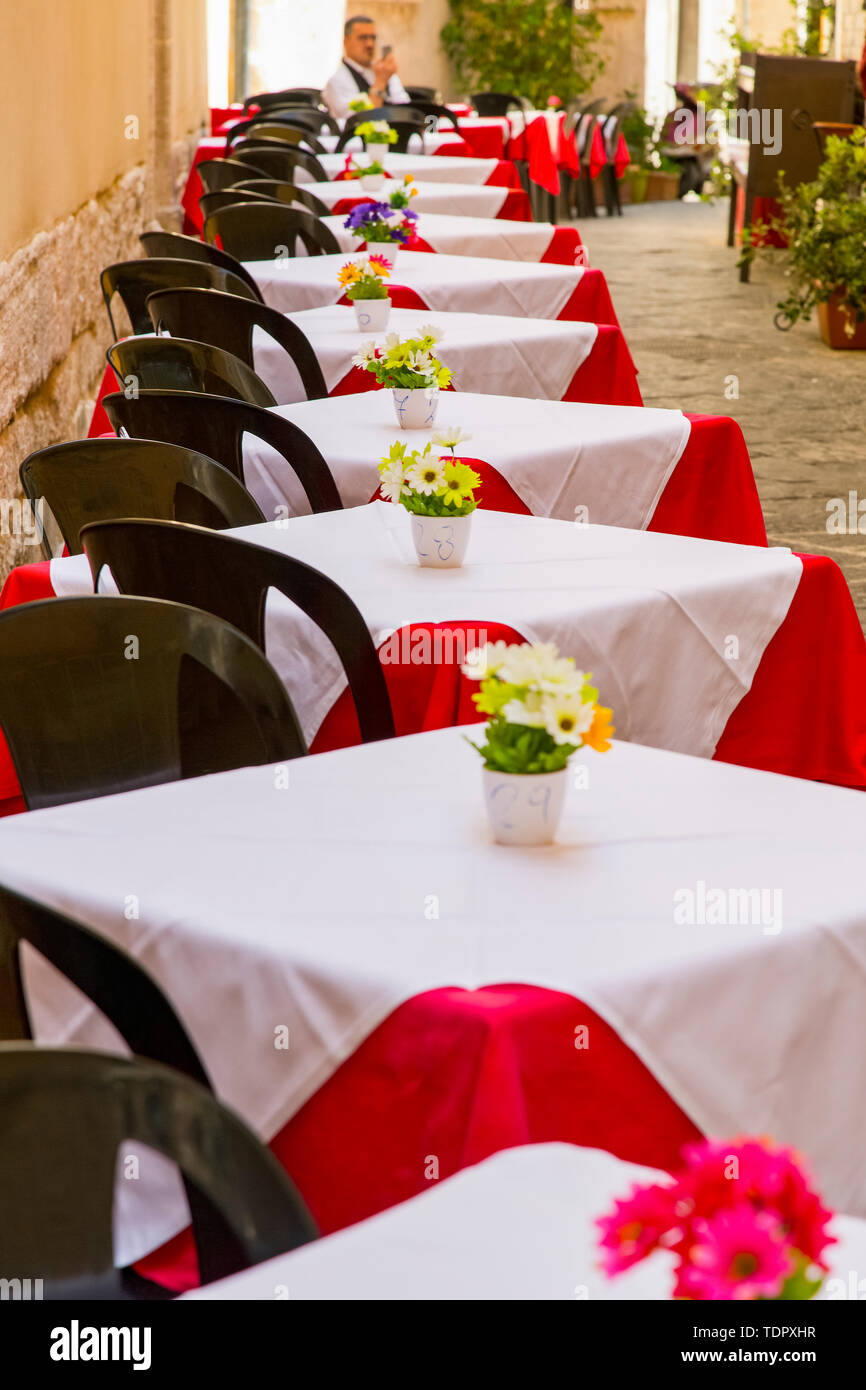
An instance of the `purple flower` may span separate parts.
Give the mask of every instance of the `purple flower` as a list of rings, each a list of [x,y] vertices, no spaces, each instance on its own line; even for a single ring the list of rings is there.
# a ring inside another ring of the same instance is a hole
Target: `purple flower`
[[[382,220],[392,212],[390,205],[380,202],[368,202],[356,206],[350,213],[344,223],[345,229],[356,230],[370,222]]]

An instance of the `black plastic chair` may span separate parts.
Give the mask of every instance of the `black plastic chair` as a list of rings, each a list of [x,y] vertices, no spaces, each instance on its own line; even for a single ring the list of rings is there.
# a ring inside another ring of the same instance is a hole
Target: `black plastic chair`
[[[606,157],[606,161],[601,173],[607,216],[622,215],[622,209],[619,191],[619,182],[616,175],[615,160],[621,128],[621,122],[618,115],[611,113],[602,119],[602,135]]]
[[[260,292],[255,281],[243,265],[224,250],[208,244],[198,238],[176,233],[160,231],[151,231],[140,234],[139,239],[147,258],[197,260],[218,266],[231,272],[246,282],[256,298],[260,298]]]
[[[144,389],[192,391],[225,396],[265,407],[275,406],[277,402],[265,384],[247,363],[218,346],[180,337],[153,337],[142,336],[120,340],[107,351],[107,360],[122,384],[133,380]]]
[[[108,567],[121,592],[171,600],[207,610],[231,623],[265,650],[265,607],[269,588],[278,589],[320,627],[340,658],[356,708],[362,741],[367,742],[393,737],[395,730],[385,677],[371,635],[357,606],[336,582],[310,565],[275,549],[193,527],[161,522],[125,520],[95,523],[84,528],[82,539],[96,586],[102,567]]]
[[[268,306],[205,290],[169,290],[155,293],[147,299],[148,308],[155,331],[213,344],[224,349],[254,369],[253,335],[256,327],[261,328],[285,350],[295,365],[308,400],[326,398],[328,392],[322,371],[311,344],[301,329],[291,319]]]
[[[330,469],[316,446],[300,428],[275,411],[222,397],[192,393],[144,390],[132,399],[120,393],[105,396],[103,405],[114,429],[125,429],[130,436],[176,443],[205,450],[243,482],[243,437],[246,432],[264,441],[280,454],[301,483],[313,512],[342,509],[342,501]]]
[[[526,111],[531,109],[530,104],[523,98],[517,94],[488,91],[471,94],[471,102],[479,116],[490,117],[505,117],[510,110]]]
[[[80,530],[89,521],[127,516],[185,521],[221,529],[261,523],[266,518],[234,472],[194,449],[154,439],[82,439],[45,448],[30,455],[21,465],[20,476],[25,496],[33,502],[44,497],[70,554],[81,554]]]
[[[270,108],[297,104],[315,106],[320,103],[322,94],[320,89],[298,87],[289,89],[258,93],[247,97],[243,104],[243,110],[247,110],[254,105],[263,110]]]
[[[299,147],[276,141],[268,143],[243,140],[234,149],[234,158],[255,167],[260,176],[290,182],[294,181],[295,171],[299,168],[306,170],[313,182],[329,182],[328,174],[316,155]]]
[[[104,936],[60,912],[0,885],[0,1041],[31,1041],[34,1037],[21,970],[20,943],[27,942],[79,989],[113,1024],[131,1051],[182,1072],[212,1090],[211,1080],[184,1026],[157,982],[137,960]]]
[[[276,140],[299,146],[303,146],[317,154],[325,153],[324,147],[311,129],[280,121],[273,117],[257,118],[241,122],[230,131],[226,138],[226,155],[230,156],[233,148],[237,142],[244,140]]]
[[[249,283],[232,272],[200,260],[184,260],[173,257],[143,259],[117,263],[101,271],[100,284],[114,339],[121,337],[111,311],[111,302],[115,293],[120,295],[135,334],[150,333],[151,327],[146,308],[146,298],[151,292],[164,288],[184,287],[211,288],[250,299],[261,299],[260,293],[254,291]]]
[[[318,1232],[300,1196],[279,1163],[236,1114],[188,1077],[155,1062],[74,1048],[48,1048],[26,1043],[0,1043],[0,1115],[5,1141],[0,1148],[0,1224],[3,1230],[3,1276],[28,1277],[38,1271],[45,1299],[121,1300],[133,1297],[113,1261],[113,1213],[117,1154],[123,1142],[144,1145],[173,1160],[213,1215],[206,1256],[210,1277],[224,1277],[315,1240]]]
[[[308,131],[318,136],[324,128],[329,134],[340,135],[340,126],[327,110],[320,107],[302,106],[282,106],[280,107],[269,107],[254,118],[259,121],[271,121],[295,126],[299,129]]]
[[[268,172],[256,166],[253,160],[242,160],[234,156],[233,158],[218,158],[200,161],[195,167],[205,192],[220,191],[246,179],[268,177]]]
[[[435,88],[423,86],[408,86],[404,88],[413,106],[418,107],[420,103],[428,103],[433,104],[436,100],[437,92]]]
[[[355,137],[357,126],[369,121],[386,121],[397,134],[397,141],[390,146],[392,152],[407,153],[409,141],[413,135],[418,135],[422,143],[422,152],[424,147],[423,139],[426,128],[425,113],[406,104],[395,106],[385,106],[364,112],[354,113],[348,117],[336,146],[336,152],[342,152],[350,140]]]
[[[208,217],[204,225],[204,234],[207,241],[213,243],[218,236],[224,248],[243,261],[251,262],[271,260],[278,256],[294,256],[298,254],[298,241],[302,243],[308,255],[339,254],[340,246],[332,231],[310,212],[276,203],[239,203],[217,210]]]
[[[263,197],[270,198],[288,205],[296,204],[306,208],[317,216],[323,217],[331,215],[331,209],[316,195],[308,191],[306,187],[287,182],[262,178],[242,182],[233,186],[234,191],[243,192],[260,193]]]
[[[37,809],[153,786],[184,778],[303,756],[306,749],[293,707],[279,678],[254,642],[214,615],[178,604],[141,598],[92,595],[83,597],[54,598],[13,607],[0,613],[0,722],[28,809]]]
[[[588,108],[580,112],[575,128],[575,147],[580,161],[580,173],[576,190],[578,215],[597,217],[597,210],[595,200],[594,182],[590,172],[590,158],[592,142],[596,125],[600,118],[596,112]]]

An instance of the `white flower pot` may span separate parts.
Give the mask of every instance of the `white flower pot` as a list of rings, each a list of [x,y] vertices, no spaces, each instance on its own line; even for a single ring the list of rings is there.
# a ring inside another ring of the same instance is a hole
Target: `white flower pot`
[[[484,792],[488,815],[494,839],[498,843],[506,845],[538,846],[552,843],[563,811],[567,786],[568,769],[541,774],[509,774],[493,771],[485,767],[482,771]]]
[[[417,389],[393,388],[391,393],[399,426],[403,429],[426,429],[432,427],[436,416],[439,398],[439,386]]]
[[[377,162],[384,165],[386,158],[390,152],[391,146],[387,143],[366,143],[365,147],[366,153],[369,156],[370,162]]]
[[[385,174],[378,174],[374,175],[363,175],[360,180],[361,185],[364,190],[368,192],[376,192],[382,189],[385,179]]]
[[[410,514],[412,535],[419,563],[422,567],[459,568],[463,563],[470,535],[472,515],[431,517]]]
[[[381,332],[386,328],[390,317],[391,304],[390,297],[375,299],[358,299],[353,301],[357,325],[359,331],[370,333]]]

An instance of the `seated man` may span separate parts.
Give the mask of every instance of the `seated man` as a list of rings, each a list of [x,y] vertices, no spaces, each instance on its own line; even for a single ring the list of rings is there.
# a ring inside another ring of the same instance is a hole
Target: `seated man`
[[[354,16],[346,21],[344,28],[344,58],[340,67],[327,83],[322,92],[322,98],[334,119],[343,120],[350,114],[349,103],[361,94],[367,94],[375,107],[387,104],[406,103],[410,100],[397,74],[396,60],[390,50],[379,59],[375,58],[377,36],[374,21],[364,16]]]

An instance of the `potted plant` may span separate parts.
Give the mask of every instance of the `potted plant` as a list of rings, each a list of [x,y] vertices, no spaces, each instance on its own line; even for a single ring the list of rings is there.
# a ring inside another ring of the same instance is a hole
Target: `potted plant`
[[[389,320],[391,304],[385,282],[390,276],[390,266],[374,253],[357,255],[343,265],[338,273],[338,280],[348,299],[353,303],[358,329],[362,331],[380,332],[385,329]]]
[[[385,180],[385,168],[378,160],[373,160],[370,164],[359,169],[358,174],[363,190],[370,192],[376,192],[381,189]]]
[[[387,121],[366,121],[358,124],[352,132],[363,140],[367,153],[372,159],[382,160],[387,156],[389,149],[397,140],[397,132],[391,128]]]
[[[781,213],[768,224],[757,224],[744,232],[743,261],[753,259],[768,231],[784,231],[788,237],[787,268],[792,284],[786,297],[777,304],[776,326],[785,332],[800,319],[810,320],[812,308],[817,307],[821,337],[832,348],[866,348],[866,130],[858,127],[847,140],[832,136],[827,138],[826,155],[815,181],[789,189],[780,178]]]
[[[374,109],[374,104],[367,93],[359,93],[356,97],[349,102],[348,107],[351,113],[361,114],[361,112]]]
[[[387,203],[371,201],[357,205],[348,215],[343,225],[363,243],[375,243],[382,259],[386,261],[393,271],[399,247],[407,242],[414,234],[417,216],[408,209],[394,209]]]
[[[413,540],[419,565],[423,567],[456,568],[462,565],[468,545],[472,515],[477,505],[474,494],[481,481],[479,475],[464,462],[453,455],[456,444],[469,437],[457,429],[436,436],[421,450],[408,450],[404,443],[396,442],[379,466],[381,494],[386,500],[400,504],[410,513]],[[434,453],[434,443],[451,448],[451,457]]]
[[[826,1272],[825,1249],[836,1240],[825,1229],[832,1215],[811,1186],[799,1159],[790,1149],[771,1147],[768,1141],[752,1139],[728,1141],[709,1139],[683,1148],[683,1165],[669,1182],[633,1186],[631,1194],[615,1202],[613,1211],[598,1220],[602,1266],[607,1276],[615,1276],[660,1251],[676,1258],[673,1298],[699,1301],[756,1300],[786,1301],[811,1300],[819,1290]]]
[[[402,429],[431,428],[435,419],[440,390],[450,383],[452,373],[431,351],[441,338],[441,332],[430,325],[424,325],[419,330],[420,336],[402,341],[396,333],[387,334],[383,350],[371,341],[363,344],[351,361],[354,365],[372,373],[380,386],[390,389],[399,425]]]
[[[568,759],[584,745],[605,753],[614,730],[610,723],[611,710],[600,706],[589,674],[577,669],[572,659],[560,657],[555,643],[511,645],[500,641],[469,653],[462,669],[466,676],[482,683],[473,700],[480,714],[489,715],[484,745],[471,744],[482,756],[485,799],[495,841],[510,845],[541,845],[553,842],[565,800]]]

